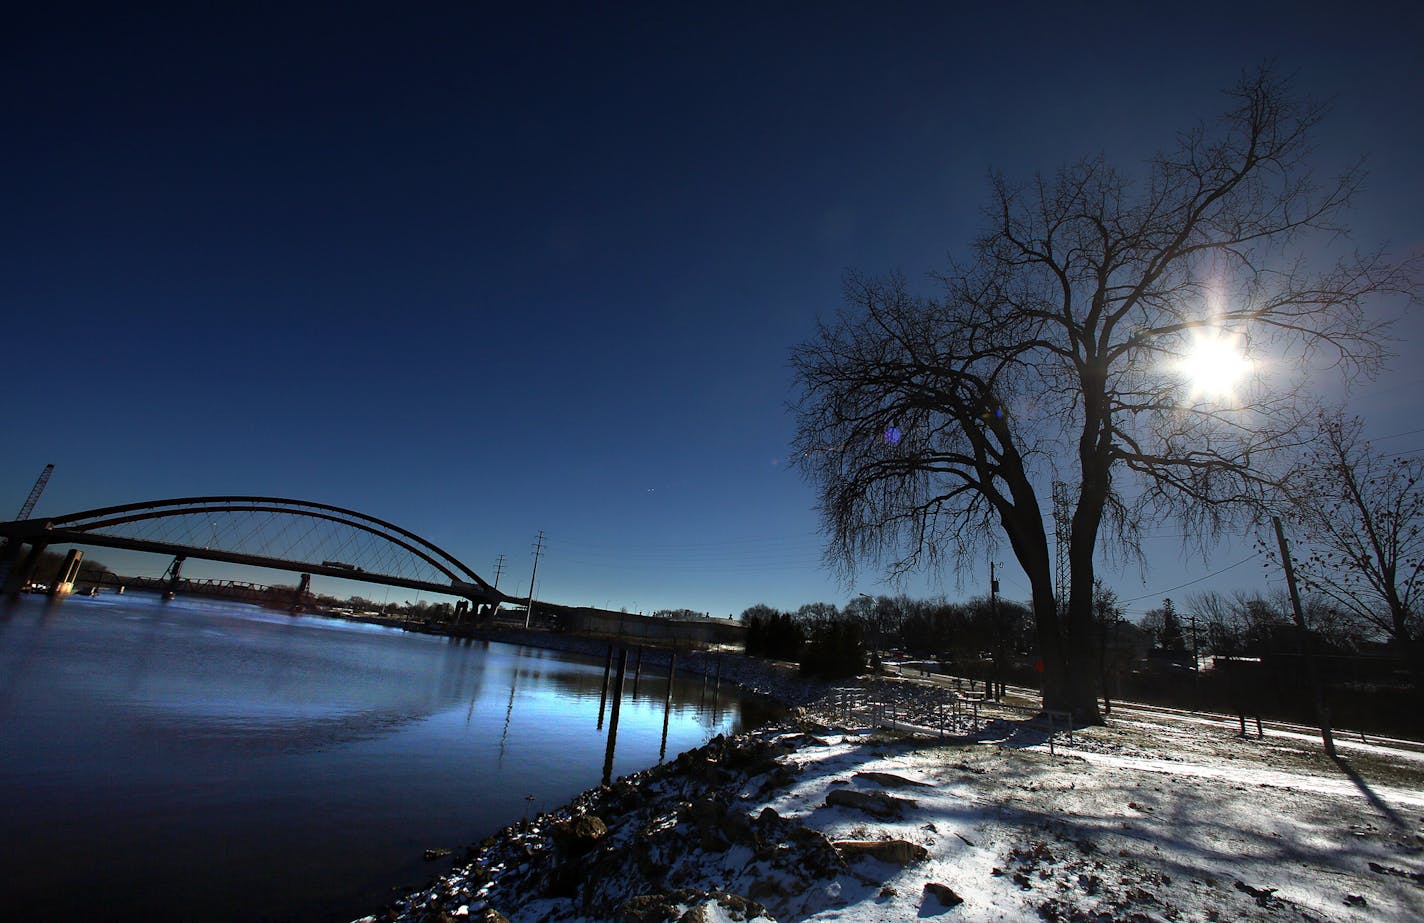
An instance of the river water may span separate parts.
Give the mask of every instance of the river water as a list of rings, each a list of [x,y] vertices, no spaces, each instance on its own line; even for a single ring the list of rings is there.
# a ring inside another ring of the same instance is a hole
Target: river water
[[[381,909],[397,886],[417,884],[449,865],[422,861],[427,847],[458,848],[598,784],[604,773],[611,705],[599,722],[604,660],[494,643],[461,641],[334,619],[286,614],[225,602],[131,594],[0,602],[0,851],[0,917],[235,921],[346,920]],[[713,736],[757,721],[764,707],[725,690],[718,696],[700,677],[677,678],[666,714],[667,677],[644,672],[635,698],[630,660],[611,770],[614,776],[655,764]]]

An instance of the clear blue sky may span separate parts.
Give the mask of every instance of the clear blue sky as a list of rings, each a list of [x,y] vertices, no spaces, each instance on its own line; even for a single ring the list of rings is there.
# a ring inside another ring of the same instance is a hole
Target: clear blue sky
[[[357,508],[425,535],[488,576],[499,553],[509,556],[505,587],[527,587],[535,531],[548,534],[538,595],[564,603],[737,612],[757,601],[785,607],[889,589],[868,572],[851,588],[822,570],[813,491],[784,463],[791,435],[789,350],[836,308],[845,269],[925,275],[972,240],[990,167],[1021,177],[1100,150],[1130,166],[1224,104],[1219,92],[1265,59],[1335,105],[1320,141],[1326,171],[1367,153],[1372,177],[1353,217],[1359,243],[1422,247],[1420,7],[1401,4],[982,5],[978,4],[530,5],[489,14],[483,4],[242,4],[138,13],[112,6],[28,10],[0,34],[5,140],[0,146],[0,293],[6,409],[0,499],[16,509],[45,462],[58,465],[39,515],[158,497],[229,492],[289,496]],[[1357,390],[1373,436],[1418,430],[1422,324],[1402,325],[1393,372]],[[1154,604],[1161,591],[1218,571],[1251,554],[1249,540],[1193,558],[1163,528],[1146,572],[1108,573],[1134,611]],[[906,592],[982,593],[986,574],[909,581]],[[1253,586],[1262,574],[1253,561],[1189,588]],[[1399,452],[1424,446],[1418,433],[1380,442]],[[1026,585],[1010,563],[1004,592],[1025,597]]]

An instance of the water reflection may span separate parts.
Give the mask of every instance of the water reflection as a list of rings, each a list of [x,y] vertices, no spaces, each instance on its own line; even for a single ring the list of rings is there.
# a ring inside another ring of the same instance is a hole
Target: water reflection
[[[645,767],[757,715],[756,705],[679,678],[672,663],[666,683],[642,688],[641,671],[661,673],[655,656],[622,651],[615,672],[613,655],[580,658],[534,649],[408,634],[380,627],[181,598],[164,605],[136,593],[44,605],[38,599],[0,607],[0,736],[8,751],[0,775],[8,806],[0,815],[0,851],[9,857],[6,914],[24,917],[95,915],[92,894],[105,894],[100,918],[187,919],[196,906],[211,920],[308,920],[358,917],[383,907],[391,887],[428,878],[423,849],[473,842],[535,807],[552,807],[602,780]],[[86,888],[73,888],[73,855],[86,855]]]
[[[627,650],[620,650],[616,676],[613,687],[613,700],[603,767],[602,785],[607,785],[611,782],[614,757],[616,749],[617,736],[623,689],[627,660]]]

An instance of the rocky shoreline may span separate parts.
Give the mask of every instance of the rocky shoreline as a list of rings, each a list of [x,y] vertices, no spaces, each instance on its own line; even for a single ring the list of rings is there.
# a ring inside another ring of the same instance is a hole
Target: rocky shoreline
[[[789,722],[730,737],[721,736],[672,760],[584,793],[562,808],[508,827],[469,850],[458,867],[359,923],[536,920],[560,921],[605,920],[632,923],[694,923],[721,920],[773,923],[780,915],[793,917],[838,901],[844,880],[875,888],[880,883],[851,867],[848,861],[864,854],[895,866],[924,859],[925,847],[904,840],[832,841],[821,832],[766,807],[750,811],[794,783],[799,769],[793,755],[802,747],[829,747],[832,729],[800,717]],[[831,793],[870,816],[893,816],[907,800],[885,792],[860,793],[847,789]],[[876,781],[883,787],[914,784],[883,772]],[[949,887],[937,885],[944,907],[958,900]]]
[[[801,893],[809,881],[829,888],[846,868],[844,859],[822,834],[763,810],[754,818],[735,808],[750,797],[764,797],[795,780],[795,767],[785,758],[825,728],[799,717],[731,737],[720,736],[671,760],[582,793],[565,806],[509,826],[467,850],[454,869],[357,923],[480,920],[626,920],[636,923],[682,920],[695,908],[718,908],[723,916],[694,915],[691,919],[773,922],[784,896]],[[675,656],[677,673],[701,675],[777,701],[799,714],[802,706],[834,696],[832,684],[800,676],[796,666],[730,652],[679,651],[643,646],[643,669],[666,672]],[[546,649],[598,658],[630,645],[622,641],[504,627],[449,635]],[[749,896],[729,892],[703,875],[713,859],[734,851],[750,853],[762,877],[748,886]]]

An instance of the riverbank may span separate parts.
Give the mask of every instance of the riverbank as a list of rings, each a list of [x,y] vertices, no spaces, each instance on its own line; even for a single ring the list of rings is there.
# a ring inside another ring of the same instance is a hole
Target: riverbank
[[[925,917],[970,920],[1404,920],[1424,918],[1424,755],[1380,747],[1358,747],[1347,770],[1321,756],[1312,741],[1238,739],[1225,728],[1189,722],[1127,722],[1060,735],[1051,754],[1044,729],[1005,715],[927,712],[924,691],[909,684],[881,684],[872,697],[892,692],[904,703],[903,722],[916,723],[935,713],[939,726],[914,735],[874,730],[834,692],[784,724],[724,738],[580,796],[564,807],[506,828],[471,849],[458,867],[363,923],[457,920],[664,923],[699,921],[908,920]]]
[[[401,629],[409,632],[533,647],[596,658],[606,658],[609,651],[628,650],[629,656],[628,670],[633,671],[640,657],[644,671],[665,676],[675,656],[678,675],[704,675],[710,680],[734,685],[749,693],[768,697],[788,707],[802,706],[825,697],[832,686],[824,681],[801,676],[794,664],[755,658],[732,650],[680,650],[637,643],[633,640],[579,635],[497,624],[455,626],[438,623],[417,623],[377,616],[334,614],[329,616]]]

